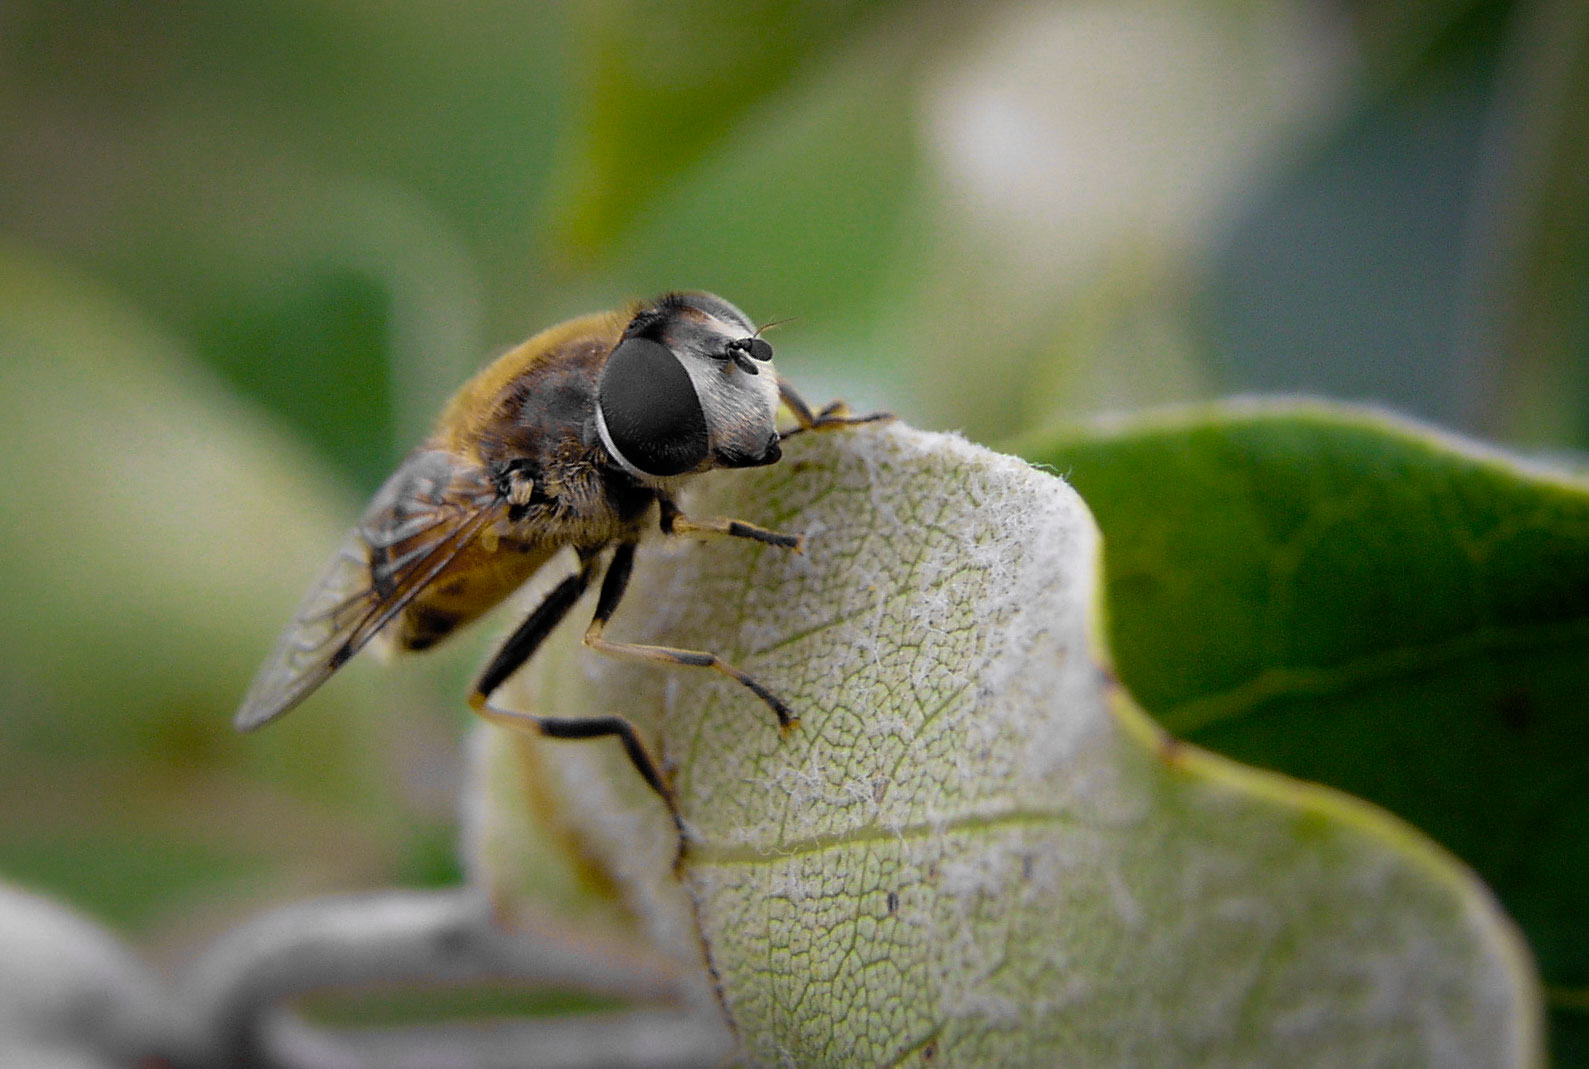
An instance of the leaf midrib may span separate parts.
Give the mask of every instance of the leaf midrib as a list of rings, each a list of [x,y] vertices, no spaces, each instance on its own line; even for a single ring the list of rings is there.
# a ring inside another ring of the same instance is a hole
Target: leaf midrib
[[[897,825],[873,822],[842,831],[801,837],[773,847],[751,844],[717,844],[693,842],[689,846],[687,865],[720,865],[765,864],[868,843],[918,841],[940,837],[946,833],[983,831],[1016,826],[1060,823],[1080,826],[1083,822],[1073,814],[1060,810],[1017,808],[997,812],[968,814],[949,818]]]

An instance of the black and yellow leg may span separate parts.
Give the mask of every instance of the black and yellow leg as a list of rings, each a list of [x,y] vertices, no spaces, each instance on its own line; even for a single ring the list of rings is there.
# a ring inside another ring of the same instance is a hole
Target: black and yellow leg
[[[582,560],[579,572],[563,580],[521,624],[499,648],[477,681],[472,692],[471,704],[477,697],[482,704],[496,689],[532,656],[585,592],[595,575],[598,557],[592,555]]]
[[[485,720],[516,731],[528,730],[550,738],[569,739],[618,738],[639,775],[664,800],[676,825],[682,830],[682,820],[674,795],[631,723],[619,716],[580,718],[550,717],[506,709],[490,704],[490,696],[529,659],[585,592],[597,571],[597,554],[582,558],[580,571],[561,582],[498,650],[470,693],[469,704]]]
[[[661,513],[660,525],[663,533],[707,539],[722,537],[738,537],[803,552],[804,536],[783,534],[742,521],[718,517],[702,520],[692,519],[684,515],[669,498],[659,497]]]
[[[786,439],[794,434],[809,430],[822,430],[894,419],[893,414],[886,412],[879,412],[858,416],[852,415],[846,403],[836,400],[815,413],[787,381],[780,378],[778,383],[780,398],[796,418],[798,426],[780,436]]]
[[[664,801],[676,826],[683,830],[682,818],[674,795],[631,723],[619,715],[569,718],[540,716],[524,712],[503,709],[493,705],[477,692],[470,700],[476,713],[486,720],[512,730],[523,731],[527,728],[545,737],[570,740],[618,737],[631,762],[642,778]]]
[[[633,543],[624,543],[617,548],[602,585],[595,614],[584,636],[585,645],[604,653],[633,657],[658,663],[712,669],[740,683],[768,705],[777,716],[781,730],[785,733],[797,726],[799,721],[784,703],[753,678],[709,652],[650,645],[612,642],[604,636],[606,625],[623,597],[632,571],[635,547]]]

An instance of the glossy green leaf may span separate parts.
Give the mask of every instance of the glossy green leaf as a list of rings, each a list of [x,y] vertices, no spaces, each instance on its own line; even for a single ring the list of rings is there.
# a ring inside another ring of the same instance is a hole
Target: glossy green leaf
[[[1123,680],[1169,730],[1236,758],[1342,788],[1392,809],[1476,867],[1523,927],[1552,989],[1559,1064],[1586,1064],[1582,991],[1589,985],[1589,916],[1582,890],[1589,873],[1589,809],[1583,789],[1589,755],[1589,484],[1373,411],[1275,402],[1186,410],[1031,443],[1025,453],[1065,471],[1093,509],[1106,538],[1111,635]]]
[[[1122,678],[1148,711],[1172,732],[1242,760],[1339,787],[1393,809],[1478,869],[1527,931],[1548,982],[1579,988],[1589,983],[1589,914],[1581,891],[1589,877],[1589,630],[1589,484],[1379,413],[1309,404],[1270,403],[1185,410],[1036,442],[1024,452],[1066,474],[1093,509],[1104,532],[1112,641]]]
[[[523,761],[491,760],[473,844],[477,872],[505,908],[524,893],[522,812],[548,813],[610,874],[662,943],[699,967],[703,1001],[717,997],[751,1061],[772,1064],[1435,1064],[1526,1065],[1539,1059],[1538,992],[1520,940],[1481,884],[1426,838],[1380,811],[1332,791],[1238,766],[1163,736],[1115,680],[1099,622],[1099,539],[1085,505],[1060,479],[960,441],[892,426],[792,439],[779,466],[714,478],[690,506],[807,534],[804,555],[742,543],[659,547],[645,557],[609,635],[716,650],[776,690],[804,719],[782,739],[766,709],[733,682],[705,673],[613,660],[579,649],[573,627],[502,700],[548,714],[629,713],[671,773],[688,830],[688,848],[675,874],[676,840],[665,812],[611,743],[553,743],[492,731],[498,759],[514,749]]]

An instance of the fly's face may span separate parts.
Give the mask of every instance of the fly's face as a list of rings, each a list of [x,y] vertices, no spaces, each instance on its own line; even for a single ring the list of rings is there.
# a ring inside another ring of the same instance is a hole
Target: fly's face
[[[597,426],[604,446],[619,464],[644,482],[655,485],[674,477],[719,468],[750,467],[774,463],[782,455],[775,420],[781,394],[770,347],[743,313],[723,299],[707,294],[671,294],[638,311],[605,364],[598,389]]]

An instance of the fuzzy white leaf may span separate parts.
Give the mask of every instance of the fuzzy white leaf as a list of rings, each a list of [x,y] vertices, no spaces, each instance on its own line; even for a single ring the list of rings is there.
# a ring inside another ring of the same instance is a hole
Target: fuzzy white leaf
[[[1378,810],[1335,793],[1243,768],[1170,741],[1146,720],[1114,680],[1098,622],[1099,537],[1085,506],[1061,479],[956,439],[894,425],[793,439],[780,466],[714,478],[689,505],[809,536],[805,556],[753,544],[661,545],[644,556],[611,637],[713,650],[780,694],[803,718],[786,739],[757,699],[719,675],[601,657],[580,647],[571,626],[506,701],[557,716],[620,712],[633,718],[672,774],[689,831],[688,855],[674,875],[675,838],[665,812],[611,744],[549,743],[495,733],[501,759],[490,763],[474,842],[475,869],[501,899],[523,892],[522,841],[504,832],[533,797],[549,799],[665,947],[698,965],[703,1001],[717,997],[750,1062],[773,1064],[1089,1064],[1524,1065],[1541,1058],[1537,985],[1515,932],[1481,885],[1426,838]]]

